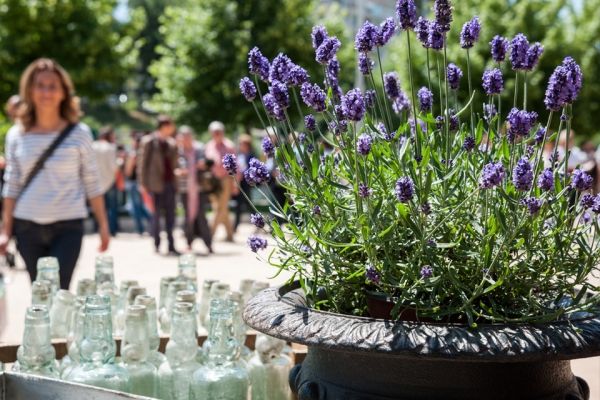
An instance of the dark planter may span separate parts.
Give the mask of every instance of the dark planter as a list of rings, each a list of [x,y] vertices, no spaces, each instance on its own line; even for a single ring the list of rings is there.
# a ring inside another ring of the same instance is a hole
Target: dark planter
[[[308,308],[303,295],[296,285],[266,289],[249,301],[243,316],[250,327],[272,336],[308,346],[308,354],[303,364],[295,367],[290,374],[290,385],[300,400],[335,399],[353,400],[426,399],[462,400],[479,399],[575,400],[590,398],[587,383],[573,375],[569,360],[600,355],[600,316],[540,325],[482,325],[474,331],[461,325],[402,322],[349,316],[318,311]]]

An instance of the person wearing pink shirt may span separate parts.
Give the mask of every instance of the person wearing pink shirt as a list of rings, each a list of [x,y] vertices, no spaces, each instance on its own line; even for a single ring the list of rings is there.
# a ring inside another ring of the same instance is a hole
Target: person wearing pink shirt
[[[230,153],[235,154],[236,150],[233,142],[225,137],[225,127],[223,123],[219,121],[213,121],[208,128],[212,138],[205,146],[205,157],[214,161],[212,169],[213,174],[220,180],[221,191],[213,195],[212,201],[212,205],[215,216],[211,227],[211,231],[213,238],[217,228],[222,223],[226,230],[226,241],[233,241],[233,235],[234,231],[232,222],[229,213],[229,203],[231,196],[237,194],[237,188],[233,179],[227,172],[222,164],[222,159],[225,154]]]

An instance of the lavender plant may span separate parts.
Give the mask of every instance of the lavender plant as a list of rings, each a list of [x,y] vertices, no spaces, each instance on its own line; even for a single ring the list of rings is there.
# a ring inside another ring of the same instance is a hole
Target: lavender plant
[[[323,67],[322,83],[281,53],[271,62],[256,48],[249,51],[249,76],[240,81],[241,92],[254,107],[269,136],[262,142],[265,156],[274,158],[276,179],[286,190],[288,200],[284,206],[274,201],[267,184],[273,178],[261,160],[251,160],[242,178],[264,195],[271,205],[267,216],[256,210],[250,219],[265,234],[247,239],[251,250],[258,253],[268,247],[264,235],[274,238],[268,261],[281,271],[290,271],[294,280],[299,280],[313,308],[366,316],[366,297],[372,292],[384,293],[394,300],[394,318],[411,308],[420,316],[439,320],[458,319],[475,326],[478,322],[541,322],[555,320],[593,309],[598,303],[597,287],[589,278],[598,271],[600,196],[590,195],[591,177],[581,169],[569,170],[565,159],[544,160],[543,151],[562,128],[570,129],[572,108],[583,83],[580,67],[568,56],[549,78],[545,100],[549,120],[542,126],[535,111],[527,109],[527,72],[535,68],[544,48],[538,43],[531,45],[523,33],[510,40],[495,35],[490,43],[491,63],[477,86],[467,61],[467,77],[471,95],[459,106],[456,90],[464,73],[446,58],[446,42],[452,21],[451,1],[435,1],[432,20],[418,16],[413,0],[398,0],[395,19],[389,18],[379,26],[366,22],[355,38],[358,66],[369,87],[344,91],[338,84],[339,63],[335,57],[341,43],[321,26],[315,27],[311,36],[316,60]],[[441,92],[431,92],[431,72],[426,86],[418,87],[411,77],[407,96],[396,73],[382,69],[380,48],[395,34],[405,36],[410,58],[413,34],[429,55],[443,54],[443,68],[436,69]],[[459,36],[466,60],[484,32],[476,16],[464,25]],[[522,77],[507,115],[502,115],[501,95],[504,90],[503,74],[510,70]],[[222,162],[232,175],[240,176],[234,155],[227,155]],[[484,92],[485,104],[473,105],[474,92],[479,85]]]

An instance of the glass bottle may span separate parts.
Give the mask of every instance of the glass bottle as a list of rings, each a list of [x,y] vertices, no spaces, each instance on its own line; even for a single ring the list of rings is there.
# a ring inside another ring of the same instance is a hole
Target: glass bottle
[[[145,305],[131,305],[127,308],[124,334],[121,346],[121,352],[122,366],[129,372],[129,392],[138,395],[155,397],[157,389],[157,369],[152,363],[148,361],[149,348],[148,343],[148,320]]]
[[[50,310],[50,325],[52,338],[66,338],[68,333],[69,323],[74,306],[75,295],[66,290],[61,289],[56,294]]]
[[[95,262],[95,282],[98,287],[105,282],[109,282],[115,285],[114,270],[114,261],[112,256],[104,254],[96,256]]]
[[[246,341],[247,331],[247,327],[242,317],[243,309],[242,300],[242,296],[240,292],[235,291],[231,293],[230,298],[232,303],[233,311],[233,327],[234,335],[240,346],[241,360],[245,361],[249,361],[253,354],[251,350],[245,345]]]
[[[86,296],[95,295],[96,293],[96,283],[93,279],[83,278],[85,279],[80,279],[77,284],[76,293],[77,296]]]
[[[238,360],[239,356],[239,345],[234,335],[233,326],[233,307],[230,300],[215,299],[211,301],[209,334],[204,348],[206,353],[206,364],[196,371],[193,376],[191,386],[191,400],[236,400],[248,398],[249,382],[247,370]]]
[[[249,297],[252,297],[259,293],[261,291],[270,287],[268,282],[256,281],[253,285],[251,291],[251,296]]]
[[[31,305],[41,305],[46,306],[47,309],[50,310],[52,302],[51,290],[50,286],[50,282],[45,280],[37,280],[32,283],[32,298]]]
[[[70,381],[116,390],[129,391],[129,376],[127,370],[114,363],[116,348],[112,335],[112,323],[110,307],[110,299],[106,296],[95,295],[87,297],[84,309],[84,317],[83,336],[80,347],[79,364],[75,365],[64,378]]]
[[[210,292],[212,285],[219,281],[207,279],[203,281],[202,293],[200,301],[198,316],[199,322],[199,326],[206,327],[205,322],[207,319],[210,303]]]
[[[183,291],[178,291],[176,295],[176,302],[184,302],[192,304],[194,306],[194,310],[195,312],[197,307],[196,300],[196,292],[191,290],[181,290]]]
[[[73,366],[79,363],[79,353],[81,342],[83,338],[84,312],[86,297],[80,296],[75,298],[73,313],[72,311],[69,326],[69,332],[66,339],[67,353],[62,359],[60,365],[61,376],[65,376]]]
[[[161,319],[161,315],[165,312],[166,305],[166,301],[168,289],[169,284],[177,279],[176,277],[162,277],[160,280],[160,289],[158,307],[157,305],[159,327],[161,333],[166,334],[170,333],[170,327],[163,327]]]
[[[171,329],[171,315],[173,306],[176,301],[176,295],[179,291],[183,291],[188,289],[188,283],[184,281],[179,281],[175,280],[169,283],[165,300],[165,306],[161,310],[159,315],[159,319],[161,330],[166,335]]]
[[[114,320],[116,325],[114,328],[114,335],[119,337],[123,335],[126,308],[128,299],[127,296],[129,288],[135,286],[139,286],[138,280],[125,280],[121,282],[116,310],[116,314]]]
[[[178,278],[189,282],[190,286],[190,290],[197,292],[197,263],[196,256],[190,253],[188,254],[184,254],[179,257],[178,264]]]
[[[209,305],[212,304],[212,300],[217,299],[229,299],[230,297],[231,289],[229,284],[221,282],[214,282],[211,287],[209,297]],[[204,326],[208,327],[210,322],[210,312],[206,317],[203,323]]]
[[[140,295],[135,298],[134,304],[146,306],[146,311],[148,323],[148,340],[149,350],[148,361],[154,365],[158,369],[162,363],[166,361],[166,358],[164,354],[158,351],[160,344],[160,338],[158,333],[157,320],[157,311],[155,298],[148,295]]]
[[[248,364],[248,371],[250,379],[252,400],[287,400],[291,399],[291,392],[288,381],[289,373],[292,367],[291,359],[282,353],[285,344],[282,340],[267,336],[263,334],[258,334],[256,339],[255,350],[254,354]]]
[[[48,309],[44,306],[35,305],[28,308],[25,317],[25,324],[22,343],[17,350],[17,361],[13,366],[13,371],[55,378],[59,378],[58,365],[55,359],[55,350],[51,343],[50,324]]]
[[[241,293],[242,297],[242,307],[246,307],[245,306],[247,302],[252,296],[252,288],[254,284],[255,280],[251,279],[242,279],[240,282],[239,292]]]
[[[116,318],[119,304],[119,297],[116,290],[114,283],[107,281],[105,281],[98,286],[97,290],[97,294],[101,296],[105,296],[109,297],[111,305],[111,312],[113,328],[113,335],[117,336],[115,331],[117,326]]]
[[[60,288],[59,263],[57,257],[42,257],[37,260],[37,273],[36,280],[46,280],[50,282],[51,291],[53,296]]]
[[[166,347],[165,353],[167,360],[159,369],[159,398],[166,400],[188,400],[190,397],[190,382],[193,374],[200,366],[195,360],[197,348],[196,321],[193,306],[188,303],[175,303],[172,314],[173,316],[170,339]]]
[[[133,305],[136,297],[140,295],[146,295],[147,293],[146,288],[139,286],[132,286],[128,288],[127,297],[127,305]]]

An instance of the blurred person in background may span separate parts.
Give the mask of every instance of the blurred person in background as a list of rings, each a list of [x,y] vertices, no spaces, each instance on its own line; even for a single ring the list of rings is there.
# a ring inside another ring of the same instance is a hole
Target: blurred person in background
[[[586,162],[590,161],[590,157],[575,144],[575,131],[571,130],[568,135],[568,147],[569,151],[568,164],[568,170],[571,171],[578,167],[580,167],[589,173],[590,165]],[[559,162],[563,160],[566,154],[567,144],[567,130],[562,130],[559,136],[557,149]]]
[[[141,132],[132,133],[132,148],[126,158],[124,172],[126,180],[125,185],[127,196],[129,203],[127,207],[134,221],[135,229],[138,234],[143,235],[146,230],[143,221],[150,222],[151,216],[144,204],[138,185],[136,163],[137,165],[137,154],[141,140],[144,134]]]
[[[179,150],[179,168],[177,173],[179,180],[179,191],[182,203],[185,213],[184,230],[188,246],[188,250],[191,251],[193,241],[196,237],[200,237],[208,249],[209,253],[213,253],[211,232],[206,217],[206,210],[209,200],[208,194],[202,190],[202,174],[208,171],[213,162],[207,162],[204,152],[204,147],[201,143],[194,141],[194,132],[189,126],[182,126],[179,130],[178,136]]]
[[[87,216],[86,199],[88,200],[99,226],[100,244],[99,251],[103,252],[108,248],[110,237],[108,225],[90,129],[80,121],[80,108],[71,79],[66,71],[53,60],[42,58],[31,63],[24,72],[20,81],[20,95],[22,102],[18,110],[18,122],[11,128],[7,138],[7,166],[5,175],[6,183],[3,193],[5,200],[4,215],[0,239],[0,253],[5,253],[10,239],[14,233],[18,250],[23,258],[32,281],[36,279],[38,257],[53,256],[58,259],[60,267],[60,284],[62,289],[68,289],[80,253],[84,230],[84,220]],[[34,168],[44,153],[49,154],[42,168]],[[54,149],[51,154],[46,151],[54,145]]]
[[[115,236],[118,230],[118,191],[116,185],[116,174],[118,169],[117,158],[117,148],[115,142],[115,135],[112,126],[105,126],[100,129],[98,140],[93,142],[93,146],[100,179],[100,186],[104,196],[109,225],[109,229],[112,236]]]
[[[211,135],[211,140],[205,145],[205,153],[206,157],[214,162],[212,169],[213,174],[219,179],[221,189],[218,193],[213,195],[212,201],[214,214],[214,219],[211,228],[211,233],[213,237],[219,225],[224,225],[226,232],[226,241],[232,242],[234,230],[233,226],[229,213],[229,203],[232,195],[236,195],[238,191],[237,187],[233,178],[229,176],[222,164],[222,159],[224,155],[230,153],[235,154],[235,148],[233,142],[225,137],[225,127],[223,123],[219,121],[213,121],[209,126],[209,132]]]
[[[247,169],[250,158],[256,158],[256,155],[253,149],[251,136],[247,134],[241,134],[238,140],[238,149],[237,156],[239,172],[241,173]],[[250,205],[244,195],[239,191],[235,197],[236,203],[235,213],[234,232],[238,230],[237,229],[241,220],[242,213],[250,211]],[[245,180],[241,179],[240,184],[241,190],[249,196],[251,192],[251,187]]]
[[[7,116],[9,121],[14,124],[17,122],[18,113],[18,109],[21,103],[21,99],[19,95],[12,95],[7,101],[5,105],[5,112]],[[0,157],[0,193],[4,185],[4,174],[6,166],[6,159],[3,153]],[[0,197],[0,216],[3,208],[3,201]],[[7,139],[5,135],[5,141],[4,145]]]
[[[176,125],[170,117],[161,114],[158,118],[157,130],[153,133],[144,137],[140,144],[137,159],[137,176],[141,191],[147,192],[151,195],[153,203],[153,211],[151,229],[154,240],[154,246],[157,254],[160,250],[160,234],[161,230],[160,223],[161,212],[165,212],[165,226],[168,242],[168,255],[179,255],[174,244],[173,232],[175,220],[176,196],[176,181],[175,172],[178,160],[178,152],[176,142],[173,137],[176,131]]]

